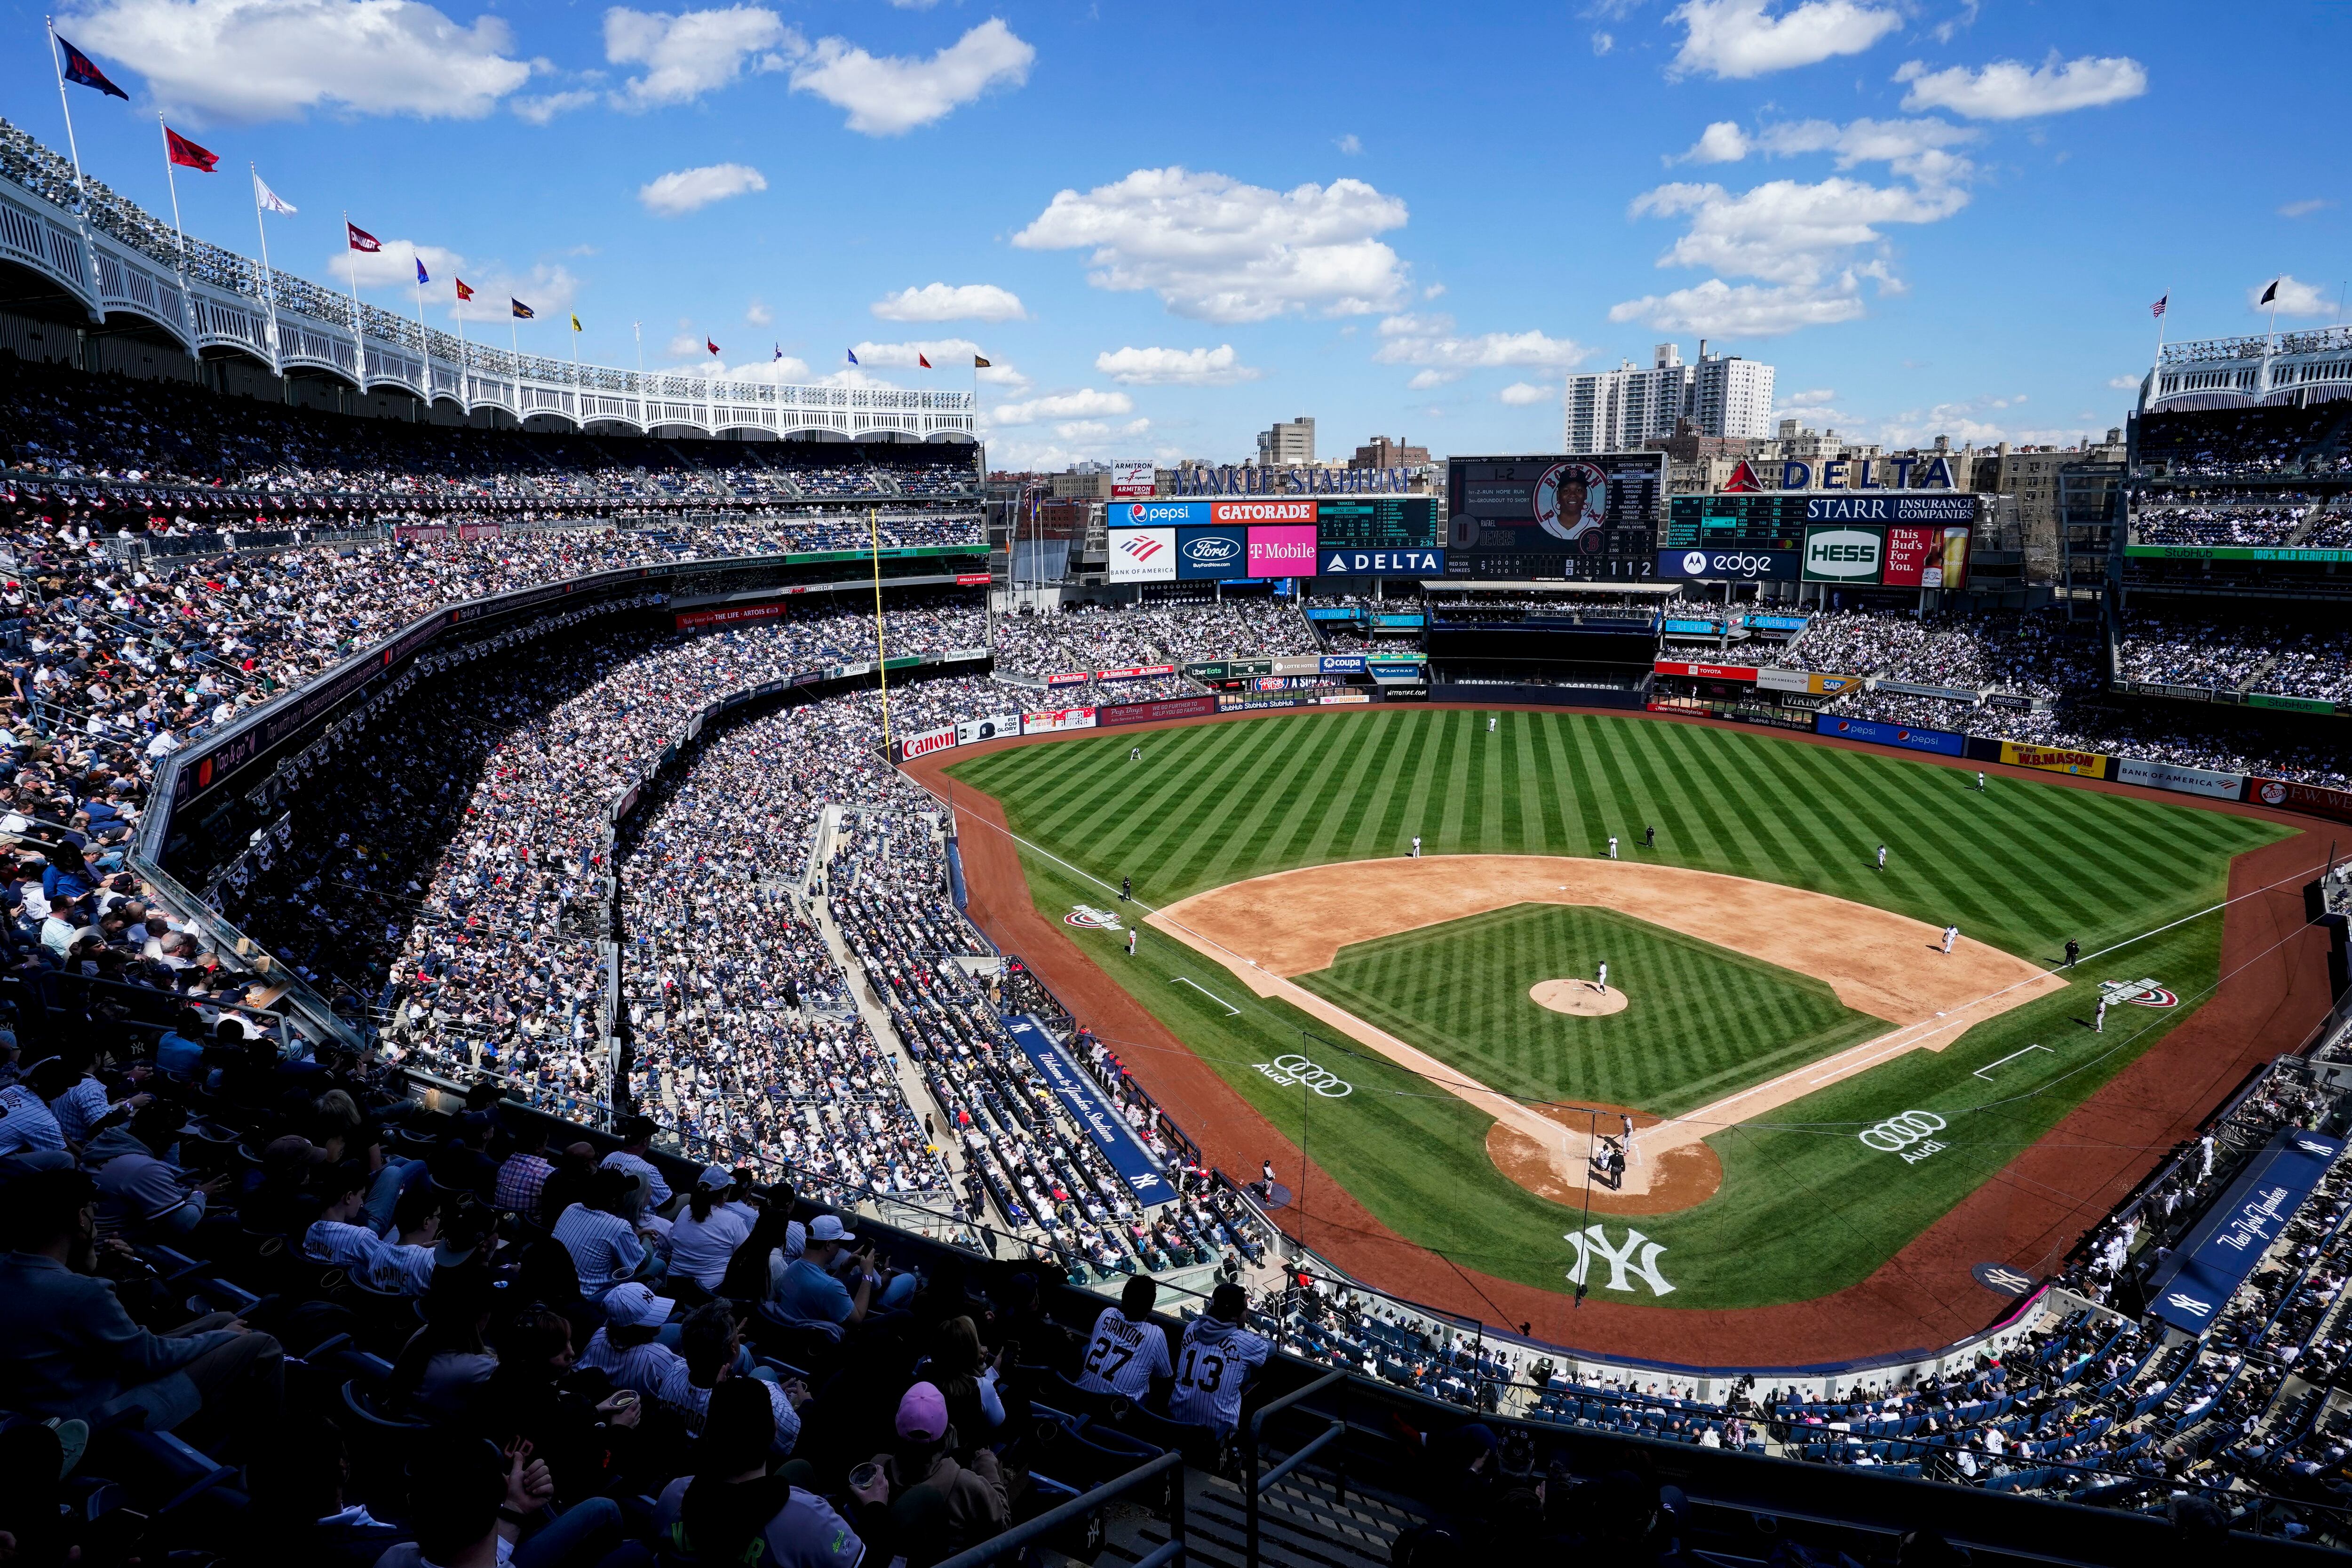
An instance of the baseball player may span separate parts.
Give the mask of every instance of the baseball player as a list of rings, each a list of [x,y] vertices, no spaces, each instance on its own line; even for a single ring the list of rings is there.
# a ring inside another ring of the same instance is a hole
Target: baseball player
[[[1078,1385],[1093,1392],[1123,1395],[1133,1401],[1144,1398],[1153,1379],[1172,1377],[1173,1370],[1163,1329],[1149,1321],[1157,1298],[1157,1282],[1148,1276],[1137,1275],[1127,1279],[1119,1306],[1104,1308],[1094,1325]]]
[[[1414,836],[1411,840],[1410,858],[1420,858],[1422,850],[1422,838],[1418,836]]]
[[[2104,1026],[2108,1007],[2108,1003],[2105,997],[2102,996],[2095,1005],[2094,1023],[2095,1033],[2104,1034]]]
[[[1984,793],[1986,789],[1986,775],[1982,770],[1978,770],[1976,775],[1976,785],[1978,793]]]
[[[1945,927],[1942,941],[1942,952],[1948,955],[1951,952],[1959,933],[1957,924]]]
[[[2065,944],[2064,951],[2066,966],[2071,968],[2075,966],[2080,954],[2080,945],[2078,940],[2069,939]]]
[[[1608,992],[1609,965],[1604,960],[1598,964],[1596,984],[1598,991],[1604,994]]]
[[[1612,836],[1607,840],[1607,858],[1612,860],[1619,858],[1619,842],[1616,837]]]
[[[1240,1285],[1229,1281],[1216,1287],[1208,1312],[1187,1325],[1177,1357],[1176,1379],[1168,1411],[1173,1420],[1213,1426],[1223,1436],[1231,1434],[1236,1426],[1245,1384],[1265,1363],[1272,1347],[1265,1340],[1240,1326],[1246,1315],[1246,1295]]]
[[[1128,956],[1134,956],[1137,949],[1137,929],[1131,925],[1128,930],[1125,952]]]
[[[1496,717],[1490,715],[1486,728],[1489,734],[1496,732],[1497,721]]]
[[[1644,847],[1654,847],[1655,837],[1655,829],[1654,825],[1645,826],[1644,836]]]
[[[1887,847],[1882,842],[1876,848],[1876,869],[1883,874],[1887,858]]]
[[[1140,747],[1131,747],[1130,753],[1130,763],[1140,762]]]

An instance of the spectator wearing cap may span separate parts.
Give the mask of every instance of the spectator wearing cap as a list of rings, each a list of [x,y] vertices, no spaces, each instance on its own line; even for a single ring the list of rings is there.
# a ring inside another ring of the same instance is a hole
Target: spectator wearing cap
[[[127,1124],[109,1128],[94,1137],[83,1152],[83,1165],[92,1173],[100,1196],[99,1215],[100,1232],[132,1237],[159,1229],[181,1235],[194,1230],[205,1217],[208,1195],[226,1184],[226,1177],[198,1185],[172,1158],[186,1119],[184,1109],[172,1102],[157,1100],[140,1106]]]
[[[524,1116],[511,1130],[515,1146],[499,1166],[493,1190],[493,1200],[499,1209],[534,1216],[546,1183],[555,1167],[543,1156],[547,1142],[546,1125],[539,1117]]]
[[[706,1167],[688,1196],[688,1209],[676,1219],[669,1234],[670,1259],[667,1278],[677,1286],[690,1279],[703,1290],[717,1293],[734,1252],[750,1237],[760,1211],[734,1198],[736,1176],[719,1166]]]
[[[644,1180],[644,1209],[656,1213],[670,1202],[674,1193],[653,1163],[646,1158],[656,1127],[652,1119],[639,1114],[626,1119],[620,1126],[621,1146],[606,1154],[601,1162],[602,1168],[617,1170]]]
[[[681,1325],[671,1323],[676,1300],[656,1295],[651,1287],[636,1280],[614,1285],[604,1299],[605,1321],[577,1355],[577,1366],[605,1373],[615,1387],[629,1389],[650,1399],[684,1372],[684,1363],[675,1347]]]
[[[10,1200],[17,1248],[0,1260],[0,1342],[9,1348],[0,1359],[0,1407],[38,1415],[95,1420],[134,1407],[145,1411],[148,1429],[167,1430],[205,1407],[229,1407],[251,1427],[274,1419],[283,1401],[283,1353],[276,1339],[251,1331],[226,1311],[202,1316],[168,1334],[152,1333],[130,1319],[110,1283],[79,1271],[93,1243],[95,1186],[87,1175],[74,1171],[42,1171],[12,1183]]]
[[[720,1383],[709,1394],[701,1439],[695,1448],[696,1472],[669,1483],[658,1501],[655,1525],[672,1558],[709,1564],[755,1563],[783,1568],[859,1568],[868,1553],[865,1541],[823,1496],[768,1473],[775,1437],[772,1410],[762,1386],[746,1379]],[[862,1503],[877,1506],[887,1500],[887,1479],[879,1474],[856,1495]]]
[[[625,1213],[629,1198],[630,1176],[620,1170],[605,1166],[593,1174],[584,1201],[575,1202],[563,1210],[551,1232],[572,1257],[583,1299],[599,1303],[614,1286],[646,1270],[650,1261],[648,1250]]]
[[[837,1215],[818,1215],[809,1226],[804,1252],[787,1265],[770,1300],[775,1313],[788,1321],[821,1323],[839,1329],[864,1321],[878,1277],[874,1268],[874,1255],[869,1247],[852,1254],[845,1245],[857,1239]],[[845,1258],[856,1280],[854,1289],[834,1273],[835,1263]]]
[[[918,1382],[902,1396],[894,1423],[898,1443],[889,1454],[877,1456],[891,1484],[893,1535],[912,1562],[937,1563],[1001,1533],[1010,1522],[1009,1498],[996,1453],[983,1445],[971,1449],[968,1464],[955,1458],[959,1441],[941,1390],[930,1382]]]

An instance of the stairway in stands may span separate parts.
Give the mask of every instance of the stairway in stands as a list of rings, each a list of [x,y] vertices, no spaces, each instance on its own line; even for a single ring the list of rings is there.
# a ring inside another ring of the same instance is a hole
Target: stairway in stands
[[[1349,1491],[1341,1499],[1328,1480],[1296,1473],[1276,1483],[1265,1495],[1262,1510],[1260,1563],[1273,1568],[1386,1568],[1397,1535],[1419,1522],[1418,1518],[1385,1501]],[[1186,1469],[1188,1561],[1218,1568],[1243,1568],[1246,1562],[1246,1513],[1241,1487],[1225,1478]],[[1170,1522],[1139,1507],[1115,1503],[1108,1511],[1106,1539],[1097,1564],[1134,1564],[1171,1539]]]

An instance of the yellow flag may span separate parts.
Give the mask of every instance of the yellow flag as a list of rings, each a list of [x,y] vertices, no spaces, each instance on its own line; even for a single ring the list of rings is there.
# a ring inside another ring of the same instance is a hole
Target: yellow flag
[[[571,325],[573,331],[578,332],[583,330],[576,313],[572,313],[571,318]]]

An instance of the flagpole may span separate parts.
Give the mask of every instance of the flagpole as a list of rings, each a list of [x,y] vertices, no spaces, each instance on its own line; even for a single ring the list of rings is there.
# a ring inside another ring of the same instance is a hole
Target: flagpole
[[[646,416],[647,402],[646,393],[641,321],[633,321],[633,333],[635,341],[639,379],[635,388],[638,400],[639,420],[642,429],[649,433],[651,427]]]
[[[346,246],[352,308],[352,322],[355,337],[355,353],[361,362],[358,367],[361,380],[364,383],[363,346],[361,312],[356,283],[357,266],[355,258],[359,253],[352,243],[352,229],[346,208],[341,215],[346,226]]]
[[[249,160],[248,167],[253,184],[253,196],[262,261],[266,297],[270,313],[270,346],[273,369],[277,369],[279,345],[275,297],[274,276],[268,258],[267,245],[266,224],[259,197],[260,187],[257,166]]]
[[[426,384],[425,391],[428,407],[431,400],[429,338],[422,294],[423,286],[421,258],[416,247],[412,241],[412,262],[415,279],[413,284],[420,331],[419,348],[424,363],[424,373]]]
[[[462,300],[453,301],[453,321],[457,327],[461,347],[461,376],[460,401],[465,416],[469,424],[472,401],[470,384],[470,349],[463,331]],[[453,293],[457,280],[453,271]]]
[[[82,174],[68,96],[64,91],[64,81],[58,46],[52,18],[44,16],[50,46],[50,57],[60,97],[75,176],[75,187],[78,203],[86,214],[87,205]]]
[[[584,400],[581,382],[578,340],[581,331],[575,313],[570,313],[572,324],[572,340],[573,368],[573,387],[575,402],[575,430],[584,430]]]
[[[182,271],[185,269],[185,252],[184,235],[176,192],[176,180],[168,129],[160,109],[158,114],[159,135],[165,156],[167,184],[170,190],[173,214],[175,237]]]

